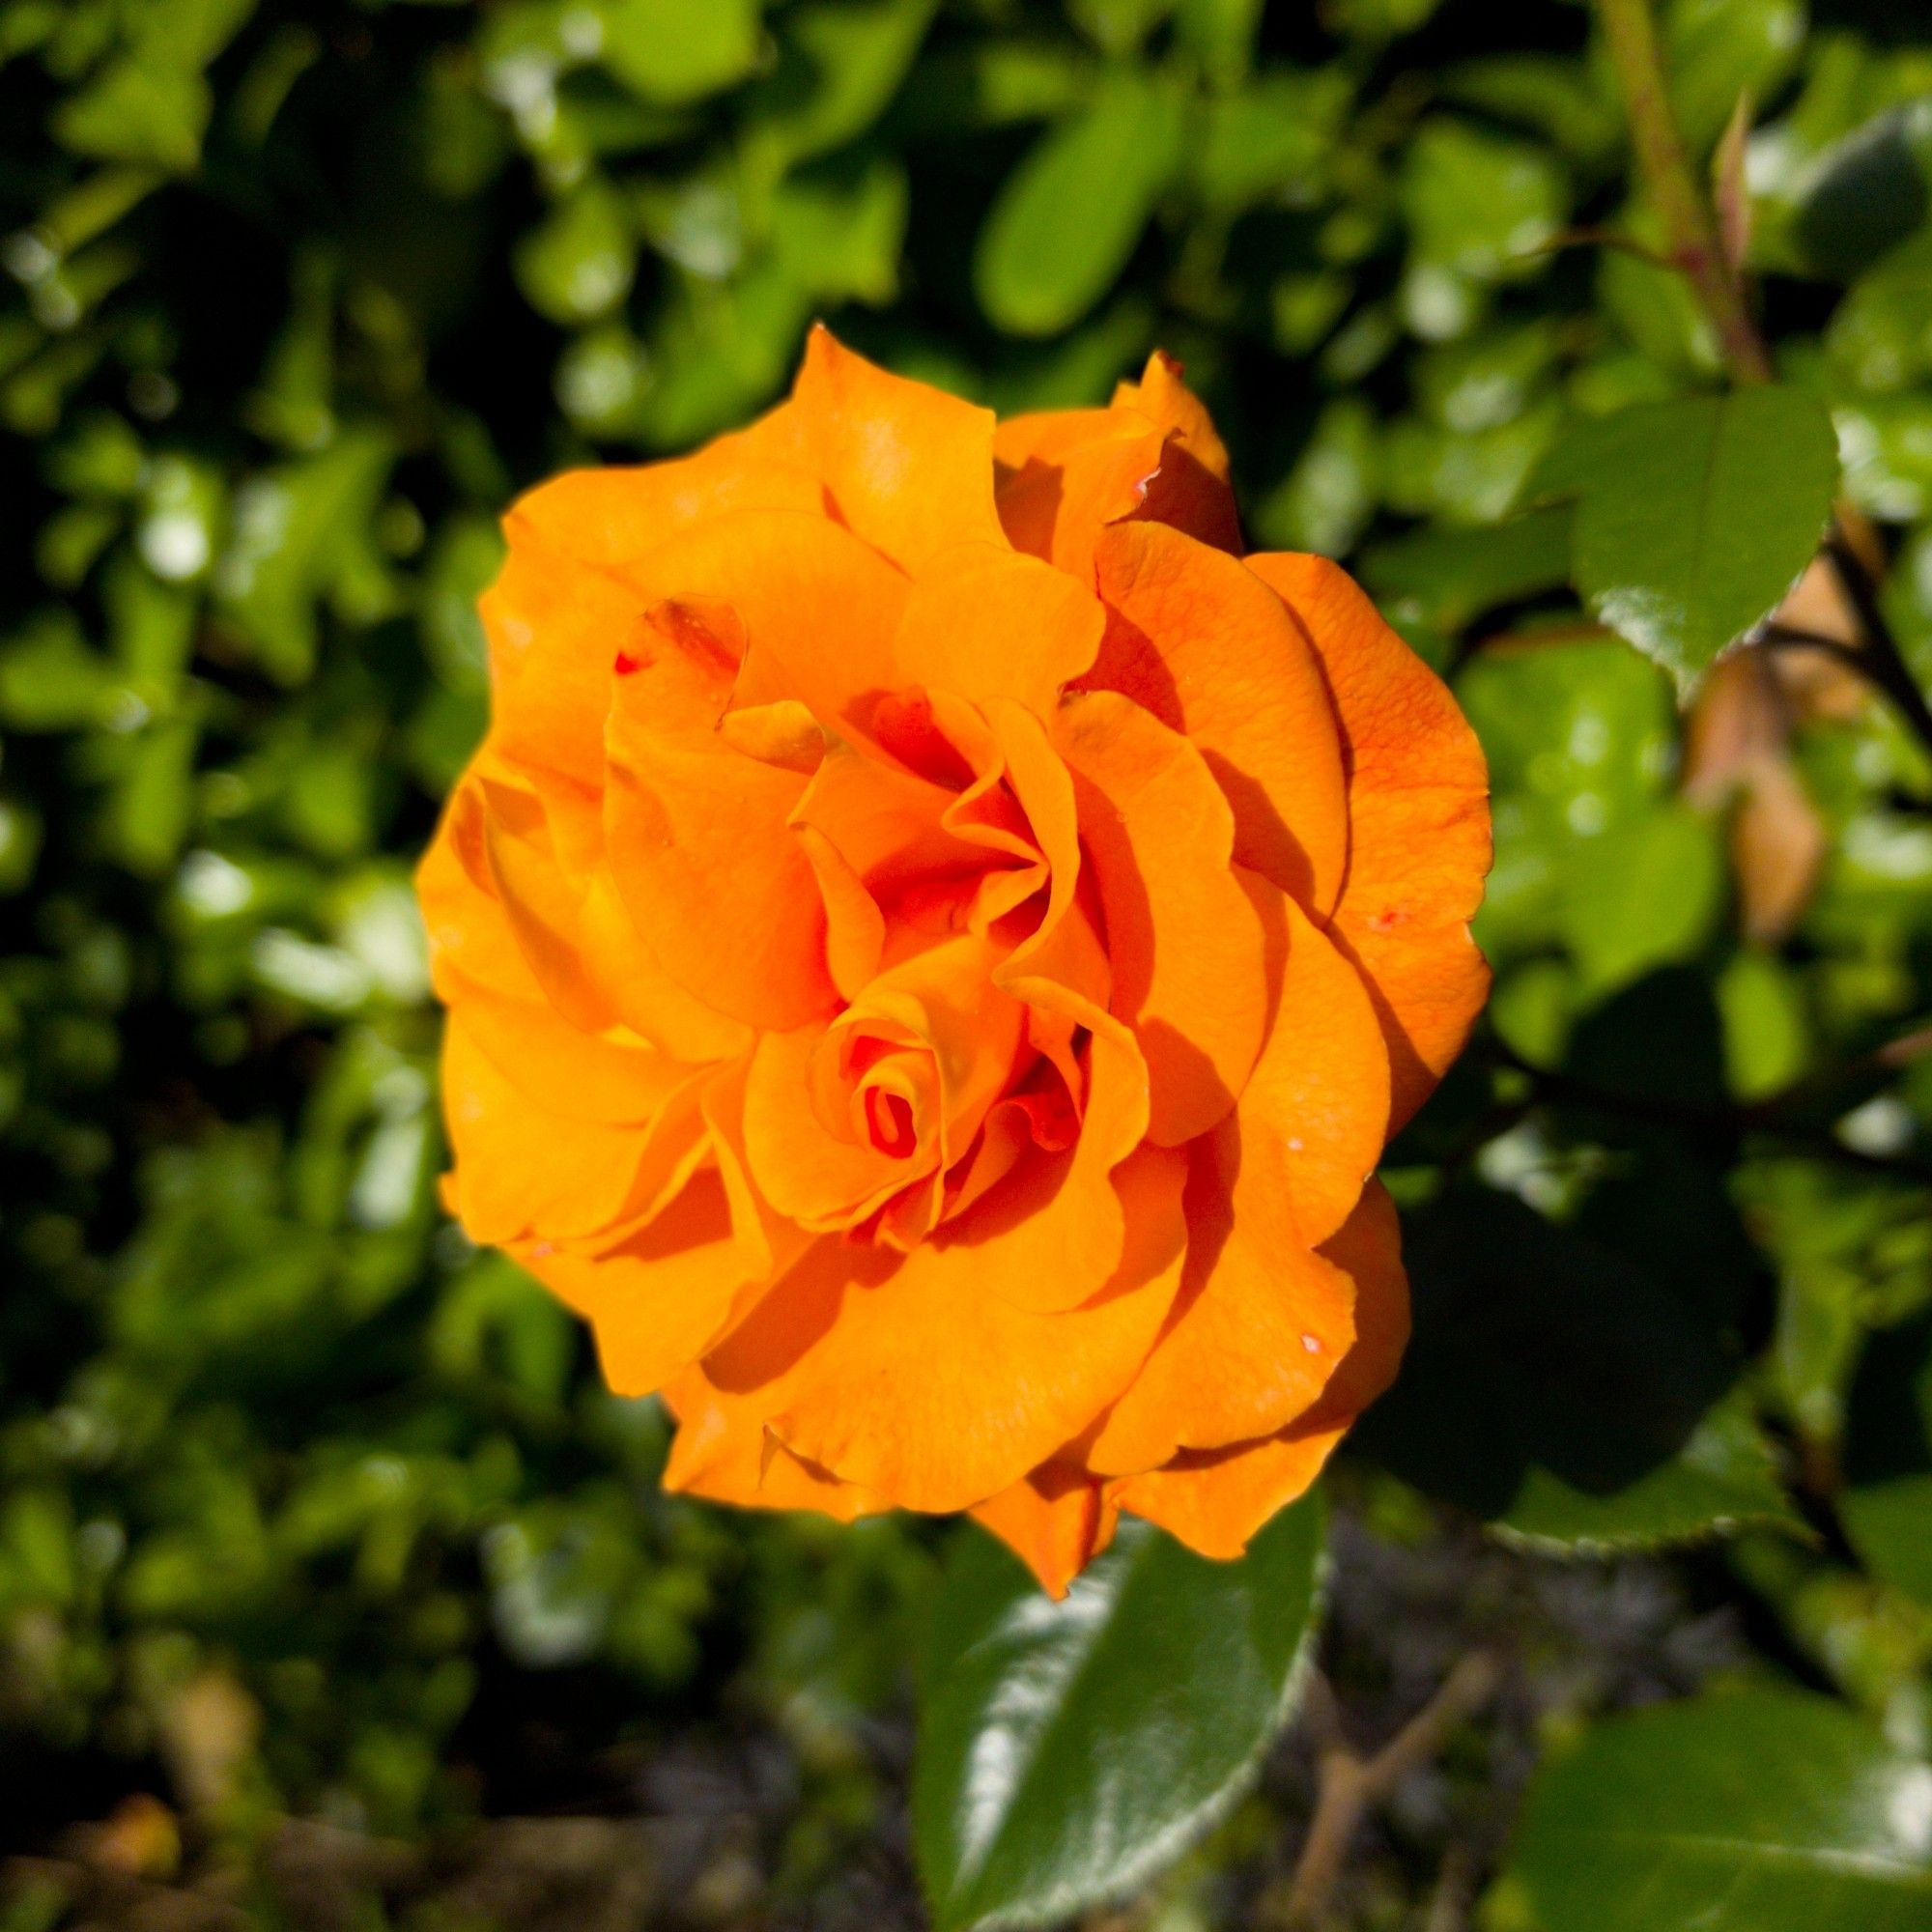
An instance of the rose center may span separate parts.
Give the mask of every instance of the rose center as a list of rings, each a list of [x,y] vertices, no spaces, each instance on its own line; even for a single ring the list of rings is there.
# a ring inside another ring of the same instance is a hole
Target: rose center
[[[917,1146],[918,1136],[911,1106],[904,1096],[869,1086],[865,1092],[865,1113],[868,1137],[874,1150],[896,1160],[910,1157]]]

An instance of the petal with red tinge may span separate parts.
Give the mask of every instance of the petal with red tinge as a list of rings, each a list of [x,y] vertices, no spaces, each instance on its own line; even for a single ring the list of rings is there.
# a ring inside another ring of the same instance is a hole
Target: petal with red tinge
[[[648,636],[634,639],[629,672],[615,679],[608,732],[610,755],[605,809],[609,861],[619,895],[667,972],[693,996],[755,1026],[789,1030],[831,1009],[838,997],[825,961],[826,911],[810,863],[786,824],[809,781],[733,750],[715,729],[729,691],[729,669],[698,642],[689,605],[656,607],[684,614],[656,620]]]

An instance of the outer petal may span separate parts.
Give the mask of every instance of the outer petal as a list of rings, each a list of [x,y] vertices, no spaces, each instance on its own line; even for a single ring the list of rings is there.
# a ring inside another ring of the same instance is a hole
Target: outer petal
[[[718,1337],[746,1280],[744,1249],[735,1236],[725,1187],[716,1167],[700,1170],[663,1212],[617,1247],[593,1258],[570,1252],[524,1253],[518,1259],[592,1325],[604,1379],[620,1396],[639,1396],[653,1392],[682,1372]]]
[[[993,498],[993,413],[926,384],[895,376],[846,349],[820,324],[810,333],[790,407],[803,453],[829,488],[840,517],[852,530],[906,571],[919,571],[936,551],[961,540],[1005,545]]]
[[[1138,383],[1119,383],[1112,399],[1114,407],[1136,410],[1156,423],[1164,431],[1181,436],[1195,463],[1215,482],[1227,487],[1230,476],[1229,455],[1205,407],[1184,384],[1182,365],[1164,351],[1153,351]]]
[[[1382,620],[1361,589],[1331,561],[1312,555],[1274,554],[1250,557],[1248,566],[1294,611],[1320,657],[1339,717],[1348,763],[1351,846],[1347,885],[1335,913],[1335,931],[1366,972],[1388,1038],[1394,1084],[1394,1127],[1413,1114],[1460,1050],[1488,992],[1490,973],[1468,933],[1492,854],[1486,766],[1479,744],[1446,688]]]
[[[1357,1340],[1316,1406],[1274,1436],[1219,1451],[1184,1452],[1163,1469],[1130,1477],[1112,1488],[1120,1507],[1154,1521],[1206,1556],[1235,1558],[1267,1519],[1309,1488],[1355,1416],[1392,1381],[1408,1333],[1408,1300],[1393,1207],[1378,1183],[1372,1183],[1351,1222],[1325,1249],[1326,1256],[1352,1275],[1357,1285]]]
[[[1112,1489],[1117,1507],[1152,1521],[1204,1556],[1230,1561],[1242,1555],[1250,1539],[1280,1510],[1305,1493],[1314,1484],[1344,1431],[1338,1430],[1311,1435],[1283,1435],[1225,1451],[1183,1455],[1169,1466],[1123,1480]]]
[[[1113,399],[1116,408],[1130,408],[1153,421],[1166,433],[1167,442],[1159,471],[1150,484],[1140,515],[1146,520],[1167,524],[1238,556],[1244,548],[1233,491],[1227,451],[1205,408],[1182,382],[1180,364],[1158,350],[1151,357],[1139,384],[1120,384]]]
[[[474,780],[484,763],[480,758],[449,797],[434,838],[419,868],[416,885],[425,924],[432,980],[445,1005],[454,1004],[455,988],[481,989],[520,1004],[540,1004],[546,997],[526,957],[497,893],[487,851],[483,794]]]
[[[634,639],[625,675],[616,676],[608,730],[610,773],[604,812],[610,862],[621,899],[668,973],[692,995],[755,1026],[794,1028],[831,1008],[837,997],[825,960],[826,914],[812,867],[785,822],[808,782],[797,771],[766,764],[733,749],[715,727],[729,696],[732,666],[712,644],[709,621],[689,605],[658,606],[648,635]]]
[[[1208,1130],[1234,1107],[1263,1043],[1270,1002],[1268,934],[1255,903],[1230,867],[1235,826],[1227,802],[1196,748],[1117,692],[1071,693],[1055,721],[1055,745],[1076,776],[1081,832],[1097,878],[1113,972],[1112,1011],[1131,1026],[1149,1065],[1151,1139],[1173,1146]]]
[[[1281,603],[1234,559],[1162,525],[1132,522],[1106,530],[1096,552],[1100,594],[1115,617],[1088,685],[1122,692],[1198,746],[1228,796],[1236,822],[1235,856],[1324,917],[1340,890],[1348,857],[1349,821],[1338,726],[1321,673],[1302,630]]]
[[[1126,410],[1092,410],[1022,416],[1001,424],[996,436],[999,514],[1012,547],[1045,560],[1085,583],[1093,582],[1094,547],[1103,528],[1138,513],[1165,458],[1170,438],[1140,412]]]
[[[1002,546],[961,545],[940,553],[913,588],[898,634],[895,655],[907,681],[951,691],[980,702],[1002,697],[1016,699],[1038,716],[1049,717],[1061,688],[1092,668],[1105,627],[1105,612],[1087,585],[1038,560]]]
[[[1110,408],[1023,415],[1001,424],[995,436],[1000,515],[1014,547],[1046,558],[1085,582],[1091,580],[1095,543],[1106,526],[1130,520],[1163,523],[1238,556],[1242,546],[1224,447],[1202,405],[1181,384],[1179,364],[1156,351],[1139,384],[1121,384]]]
[[[694,1064],[723,1060],[742,1054],[751,1045],[752,1029],[723,1013],[670,977],[625,906],[608,865],[600,865],[586,891],[581,910],[579,931],[587,969],[621,1022],[675,1059]]]
[[[514,760],[593,789],[602,781],[604,724],[611,659],[642,609],[635,591],[614,578],[586,569],[534,529],[517,533],[497,578],[479,603],[489,643],[494,744]]]
[[[1004,1264],[1001,1244],[919,1247],[903,1258],[825,1238],[703,1364],[704,1380],[725,1403],[735,1432],[769,1430],[803,1459],[910,1509],[946,1513],[968,1508],[1018,1481],[1082,1430],[1125,1382],[1143,1358],[1174,1292],[1178,1260],[1066,1315],[1034,1315],[988,1289]],[[1128,1261],[1168,1251],[1179,1204],[1179,1172],[1151,1174],[1129,1211]]]
[[[443,1058],[443,1104],[457,1165],[455,1190],[463,1225],[473,1240],[494,1245],[595,1237],[641,1214],[677,1181],[701,1133],[691,1071],[668,1062],[661,1102],[650,1123],[614,1125],[542,1107],[510,1082],[482,1049],[460,1012],[448,1022]]]
[[[764,1429],[744,1427],[732,1408],[694,1370],[667,1392],[680,1424],[663,1479],[666,1488],[742,1507],[780,1510],[810,1510],[845,1522],[894,1507],[889,1499],[842,1480],[802,1459]]]
[[[1315,1405],[1354,1340],[1355,1286],[1344,1268],[1299,1243],[1281,1162],[1247,1142],[1256,1136],[1244,1110],[1194,1145],[1186,1200],[1189,1244],[1181,1290],[1162,1335],[1138,1377],[1114,1406],[1086,1454],[1090,1468],[1108,1474],[1132,1474],[1165,1463],[1179,1450],[1217,1448],[1277,1431]]]
[[[624,581],[641,597],[648,585],[638,568],[653,550],[703,519],[745,509],[796,511],[824,516],[827,510],[824,484],[805,467],[784,458],[781,417],[720,439],[686,458],[642,466],[592,468],[562,472],[522,497],[505,518],[505,532],[513,548],[532,541],[554,554]]]
[[[621,905],[601,857],[584,883],[563,863],[541,796],[515,768],[486,750],[453,794],[416,882],[430,940],[432,977],[445,1005],[462,1005],[484,1045],[529,1026],[544,1029],[545,1046],[492,1055],[541,1102],[553,1088],[586,1097],[587,1053],[606,1051],[591,1038],[618,1024],[675,1059],[692,1065],[732,1056],[749,1045],[749,1032],[671,981]],[[578,1033],[577,1044],[563,1039],[559,1028]]]
[[[1286,927],[1287,954],[1273,1028],[1240,1098],[1244,1172],[1280,1187],[1302,1245],[1320,1245],[1341,1228],[1353,1210],[1386,1140],[1390,1099],[1388,1057],[1374,1005],[1360,973],[1330,937],[1284,894],[1272,911]],[[1246,875],[1262,895],[1277,891]]]
[[[747,510],[706,520],[656,549],[635,573],[646,607],[663,602],[724,604],[737,613],[745,655],[730,699],[738,707],[789,698],[801,701],[823,724],[838,731],[864,730],[871,705],[901,683],[892,648],[907,594],[904,578],[850,531],[820,517],[790,511]],[[627,640],[619,636],[606,639],[606,666]]]
[[[971,1510],[974,1519],[1008,1545],[1028,1566],[1051,1597],[1063,1599],[1071,1580],[1112,1541],[1120,1510],[1106,1487],[1071,1464],[1051,1463]]]

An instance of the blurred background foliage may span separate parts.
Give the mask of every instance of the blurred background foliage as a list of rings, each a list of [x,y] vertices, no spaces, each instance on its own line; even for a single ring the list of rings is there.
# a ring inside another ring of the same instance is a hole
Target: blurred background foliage
[[[911,1659],[944,1531],[751,1520],[659,1496],[660,1413],[605,1396],[570,1318],[440,1219],[432,1014],[409,872],[486,712],[477,596],[510,495],[562,466],[682,450],[780,394],[813,316],[885,362],[1010,411],[1098,400],[1157,343],[1180,356],[1231,440],[1253,542],[1342,556],[1461,695],[1492,762],[1498,858],[1479,933],[1499,973],[1487,1031],[1390,1159],[1415,1263],[1419,1331],[1408,1373],[1338,1472],[1327,1675],[1359,1736],[1392,1727],[1472,1645],[1503,1660],[1502,1689],[1362,1838],[1342,1897],[1361,1926],[1581,1924],[1529,1868],[1563,1791],[1540,1788],[1519,1859],[1508,1833],[1530,1765],[1613,1709],[1733,1678],[1822,1692],[1921,1768],[1932,1731],[1932,763],[1898,717],[1828,651],[1753,646],[1723,659],[1686,713],[1667,673],[1593,622],[1571,588],[1570,511],[1538,496],[1553,454],[1615,411],[1716,388],[1720,346],[1634,199],[1619,96],[1588,12],[1417,0],[4,0],[0,24],[0,1840],[7,1932],[75,1923],[536,1925],[917,1922],[901,1820]],[[1662,12],[1671,96],[1701,170],[1744,98],[1750,266],[1780,380],[1828,405],[1888,620],[1922,684],[1932,673],[1932,46],[1920,9],[1870,0],[1673,0]],[[1215,1837],[1134,1909],[1161,1928],[1276,1922],[1315,1774],[1294,1739]],[[1782,613],[1794,629],[1852,642],[1843,591],[1814,570]]]

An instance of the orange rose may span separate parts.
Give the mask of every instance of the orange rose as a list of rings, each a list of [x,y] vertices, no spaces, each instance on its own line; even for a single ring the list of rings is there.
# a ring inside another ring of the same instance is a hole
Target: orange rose
[[[1491,850],[1482,755],[1450,696],[1336,566],[1313,555],[1242,554],[1224,451],[1204,411],[1161,355],[1107,408],[995,421],[989,412],[870,365],[817,329],[791,399],[748,430],[675,463],[564,474],[515,506],[504,571],[484,601],[496,698],[492,733],[456,790],[419,881],[448,1028],[444,1066],[454,1207],[472,1238],[506,1249],[589,1321],[612,1388],[662,1392],[679,1421],[667,1485],[740,1504],[830,1513],[972,1511],[1059,1593],[1129,1510],[1223,1557],[1309,1484],[1350,1422],[1392,1377],[1408,1326],[1396,1218],[1373,1172],[1384,1143],[1457,1054],[1488,984],[1467,930]]]

